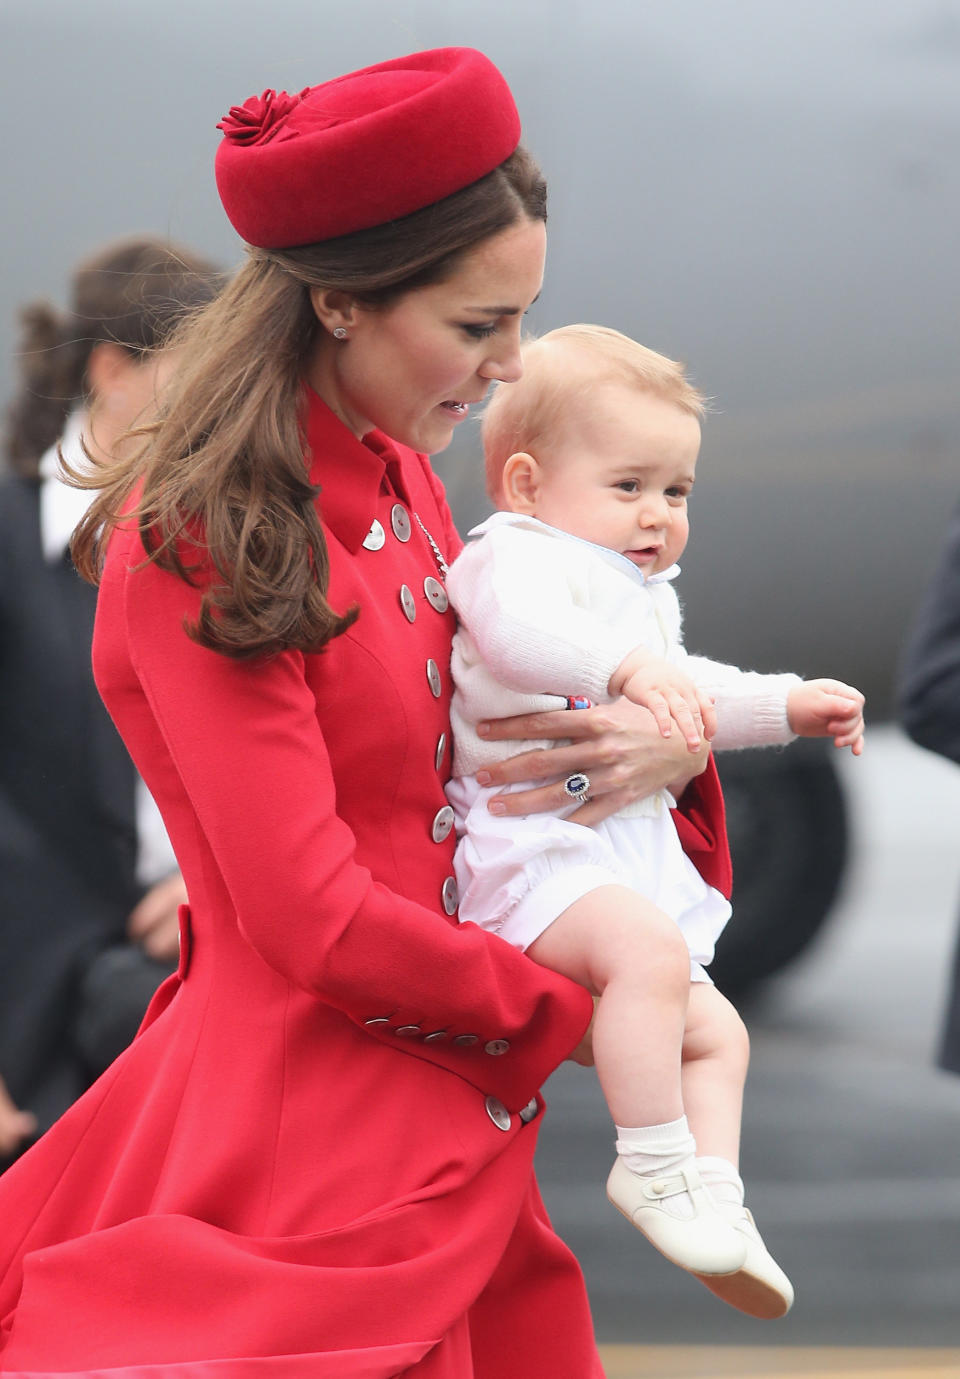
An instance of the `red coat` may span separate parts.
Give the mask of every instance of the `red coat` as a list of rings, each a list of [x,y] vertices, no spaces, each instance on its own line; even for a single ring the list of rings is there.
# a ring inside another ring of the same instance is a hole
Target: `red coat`
[[[195,645],[182,630],[198,603],[195,589],[142,560],[139,538],[124,529],[110,542],[93,649],[97,679],[110,711],[163,812],[189,887],[180,970],[158,993],[136,1042],[0,1183],[0,1371],[7,1376],[111,1372],[111,1379],[381,1379],[407,1372],[419,1379],[589,1379],[600,1374],[579,1267],[548,1225],[531,1175],[542,1083],[579,1040],[592,1013],[588,993],[491,936],[448,916],[453,836],[445,831],[451,613],[432,606],[423,584],[438,568],[416,512],[449,560],[460,545],[428,462],[376,435],[362,445],[314,398],[308,435],[331,556],[330,602],[339,611],[358,603],[360,620],[318,656],[290,652],[258,664],[239,663]],[[363,545],[375,517],[385,532],[380,550]]]

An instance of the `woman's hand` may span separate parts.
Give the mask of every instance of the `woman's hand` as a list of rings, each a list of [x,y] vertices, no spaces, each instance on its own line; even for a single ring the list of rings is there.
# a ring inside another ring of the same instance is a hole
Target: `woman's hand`
[[[179,870],[158,883],[149,890],[130,914],[127,929],[130,939],[141,944],[148,955],[156,960],[171,961],[177,959],[179,944],[179,906],[187,902],[187,891]]]
[[[8,1157],[16,1152],[26,1140],[30,1139],[37,1132],[37,1120],[31,1112],[20,1110],[12,1100],[4,1082],[0,1078],[0,1158]]]
[[[589,798],[572,817],[588,826],[611,815],[636,800],[667,787],[677,797],[693,777],[704,771],[709,757],[709,744],[704,742],[696,753],[690,752],[680,733],[664,739],[650,711],[621,698],[612,704],[587,709],[550,711],[491,721],[478,727],[479,736],[491,741],[537,739],[571,739],[569,745],[526,752],[476,773],[480,784],[500,786],[526,781],[549,782],[528,790],[491,798],[490,812],[513,816],[557,810],[571,803],[563,782],[576,771],[589,776]]]

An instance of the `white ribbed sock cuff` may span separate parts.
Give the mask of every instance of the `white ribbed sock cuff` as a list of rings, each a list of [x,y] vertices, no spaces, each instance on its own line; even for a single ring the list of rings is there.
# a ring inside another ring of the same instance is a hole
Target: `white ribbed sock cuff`
[[[631,1171],[640,1174],[664,1173],[696,1155],[695,1141],[690,1132],[686,1115],[674,1121],[651,1126],[633,1127],[616,1126],[617,1135],[616,1146],[617,1152]]]

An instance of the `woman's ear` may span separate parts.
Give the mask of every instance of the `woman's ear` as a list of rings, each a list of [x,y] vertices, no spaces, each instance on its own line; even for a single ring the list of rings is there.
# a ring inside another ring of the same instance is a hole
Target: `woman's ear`
[[[136,361],[134,356],[120,345],[110,341],[98,343],[92,350],[88,358],[86,368],[86,380],[87,390],[91,396],[106,398],[118,387],[122,387],[125,378],[129,371],[135,367]]]
[[[533,456],[525,452],[512,454],[504,465],[501,484],[504,507],[510,511],[531,515],[535,515],[542,473],[540,464]]]
[[[315,287],[310,289],[310,299],[315,315],[328,332],[332,334],[336,329],[347,330],[355,323],[357,306],[354,298],[346,291],[339,289],[327,289]]]

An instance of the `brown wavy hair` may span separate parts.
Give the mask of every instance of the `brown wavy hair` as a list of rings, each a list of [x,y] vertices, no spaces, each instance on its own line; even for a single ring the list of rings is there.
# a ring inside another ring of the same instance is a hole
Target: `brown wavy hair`
[[[217,300],[174,335],[171,343],[181,361],[156,421],[142,430],[144,445],[86,482],[102,490],[75,533],[72,556],[83,575],[98,581],[107,539],[135,489],[139,494],[131,510],[150,560],[203,589],[198,620],[186,630],[200,644],[237,659],[272,654],[287,648],[316,652],[356,620],[356,608],[339,615],[328,604],[329,560],[304,457],[303,373],[320,326],[309,299],[311,288],[346,290],[368,308],[384,308],[409,291],[444,280],[467,250],[523,218],[546,220],[546,185],[533,158],[522,147],[490,174],[449,197],[401,219],[323,243],[285,250],[247,249],[247,260]]]
[[[136,360],[161,347],[183,315],[210,302],[224,284],[223,274],[212,264],[182,248],[153,236],[136,236],[112,242],[78,264],[72,275],[68,309],[62,312],[46,301],[30,302],[19,311],[20,338],[16,356],[20,385],[5,414],[4,453],[11,470],[24,477],[36,479],[41,456],[58,440],[71,409],[87,401],[87,367],[93,350],[102,343],[117,344]]]

